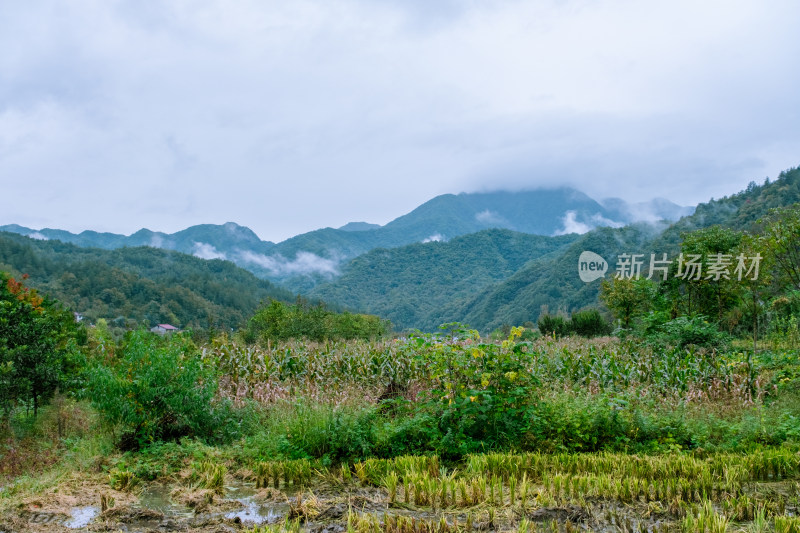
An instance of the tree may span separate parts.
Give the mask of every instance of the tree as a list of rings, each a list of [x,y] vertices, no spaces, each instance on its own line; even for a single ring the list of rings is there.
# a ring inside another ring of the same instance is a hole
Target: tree
[[[619,278],[613,278],[609,280],[603,280],[601,287],[601,298],[614,316],[620,320],[624,329],[629,329],[635,316],[646,311],[652,290],[652,285],[650,281],[645,279]]]
[[[35,417],[41,404],[50,398],[57,388],[65,382],[74,355],[77,351],[78,328],[71,313],[62,309],[58,303],[39,295],[35,289],[31,289],[4,272],[0,272],[0,403],[6,423],[14,407],[21,402],[31,402]]]
[[[764,302],[772,280],[771,274],[774,256],[767,254],[759,263],[759,269],[736,281],[740,284],[741,298],[741,308],[746,319],[751,322],[753,337],[753,352],[757,352],[758,331],[759,319],[764,313]],[[737,251],[742,258],[749,257],[760,257],[760,253],[764,246],[765,236],[759,236],[745,235],[742,239]]]
[[[262,306],[250,320],[244,335],[246,342],[252,342],[269,340],[306,339],[317,341],[336,339],[352,339],[356,338],[369,339],[379,338],[390,331],[390,323],[374,315],[354,314],[347,312],[337,313],[327,309],[322,304],[312,305],[303,299],[299,299],[295,305],[286,304],[273,299],[269,304]]]
[[[765,224],[763,237],[760,243],[768,254],[772,257],[785,285],[789,285],[795,290],[800,289],[800,204],[795,204],[789,207],[770,210],[769,214],[761,222]]]
[[[687,292],[688,314],[699,314],[717,317],[717,321],[721,324],[724,313],[736,306],[740,285],[732,274],[736,266],[736,251],[743,238],[743,233],[721,226],[713,226],[684,234],[681,246],[681,254],[676,275],[680,277]]]

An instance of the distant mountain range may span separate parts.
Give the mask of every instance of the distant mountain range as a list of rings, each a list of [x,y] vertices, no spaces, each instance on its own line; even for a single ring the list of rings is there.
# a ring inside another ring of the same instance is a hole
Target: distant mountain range
[[[598,305],[599,282],[583,283],[577,273],[578,256],[587,249],[607,259],[613,273],[617,255],[624,253],[668,253],[671,258],[676,254],[684,233],[717,224],[739,230],[751,230],[770,209],[800,202],[800,168],[782,173],[777,180],[760,185],[753,183],[744,191],[699,205],[692,214],[672,223],[666,221],[654,222],[659,216],[642,217],[642,207],[618,205],[620,209],[638,209],[641,221],[621,227],[600,227],[580,235],[537,237],[507,231],[491,230],[467,235],[445,242],[418,244],[392,249],[374,250],[350,261],[341,267],[342,275],[310,288],[309,295],[385,316],[399,328],[418,328],[429,331],[444,323],[456,321],[466,323],[486,333],[502,325],[518,325],[536,321],[542,310],[571,312],[585,307]]]
[[[554,236],[574,233],[581,234],[600,226],[619,227],[638,221],[675,220],[692,212],[694,208],[679,206],[667,200],[657,199],[645,203],[631,204],[619,199],[609,199],[598,202],[571,187],[527,191],[447,194],[436,197],[410,212],[382,226],[365,222],[351,222],[337,229],[325,228],[299,235],[277,244],[262,240],[250,229],[231,222],[222,225],[200,224],[172,234],[142,229],[129,236],[88,231],[76,234],[56,229],[33,229],[15,225],[0,226],[0,230],[21,234],[36,239],[55,239],[80,246],[113,249],[125,247],[146,246],[182,252],[206,259],[227,259],[263,278],[280,283],[294,291],[307,292],[318,284],[336,278],[347,261],[376,248],[396,248],[410,244],[449,240],[486,229],[505,229],[533,235]]]
[[[737,229],[750,229],[771,208],[800,203],[800,169],[792,169],[761,185],[753,183],[744,191],[688,209],[660,199],[635,205],[613,198],[598,202],[571,188],[521,192],[494,192],[439,196],[383,226],[355,221],[338,228],[325,228],[297,236],[277,244],[260,240],[250,229],[233,224],[195,226],[171,235],[144,230],[128,236],[91,232],[76,235],[58,230],[35,230],[14,225],[0,229],[32,237],[0,238],[0,269],[5,264],[19,272],[34,271],[44,278],[39,286],[75,302],[76,309],[91,308],[98,315],[130,306],[119,320],[133,313],[139,323],[170,312],[186,323],[201,323],[213,316],[223,326],[240,321],[255,304],[254,295],[290,300],[293,295],[273,285],[258,285],[238,268],[217,259],[228,259],[258,275],[313,299],[390,318],[397,328],[432,330],[442,323],[460,321],[486,332],[500,326],[535,322],[543,310],[568,312],[598,304],[599,282],[583,283],[577,274],[578,255],[589,249],[607,259],[611,271],[618,253],[676,253],[683,233],[717,224]],[[60,240],[105,249],[144,245],[189,253],[205,260],[144,248],[107,253],[85,252],[41,239]],[[171,302],[201,300],[205,310],[196,315],[179,316],[184,307]],[[109,282],[96,295],[88,271]],[[246,302],[224,299],[244,291],[251,295]],[[161,286],[174,290],[169,299],[159,301]],[[172,264],[180,264],[186,272],[175,273]],[[191,290],[183,297],[174,291]]]
[[[110,325],[120,328],[166,323],[183,328],[213,328],[227,330],[245,325],[262,301],[273,299],[289,302],[295,301],[295,295],[227,261],[202,259],[178,252],[147,247],[128,247],[112,250],[79,246],[54,240],[38,240],[8,232],[0,233],[0,269],[16,275],[29,274],[29,285],[56,299],[91,322],[104,318]]]

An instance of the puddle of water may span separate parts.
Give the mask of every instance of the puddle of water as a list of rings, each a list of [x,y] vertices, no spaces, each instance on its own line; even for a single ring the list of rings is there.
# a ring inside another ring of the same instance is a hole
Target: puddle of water
[[[240,483],[236,483],[231,485],[225,486],[225,491],[226,497],[234,499],[250,498],[258,492],[255,487],[255,483],[249,483],[244,482]]]
[[[74,529],[86,527],[99,513],[100,509],[96,506],[85,506],[83,507],[78,507],[72,508],[69,519],[62,524],[66,527]]]
[[[253,500],[258,492],[254,483],[236,481],[225,487],[225,498],[236,501],[242,504],[242,508],[222,514],[213,513],[209,516],[223,516],[229,519],[239,518],[243,522],[254,524],[265,524],[279,522],[288,511],[288,504],[282,503],[277,503],[264,504]],[[190,509],[183,505],[173,502],[171,495],[171,487],[167,485],[151,484],[144,488],[140,493],[138,507],[160,512],[166,517],[177,519],[192,518],[195,514],[194,510]]]
[[[157,511],[168,517],[187,517],[193,515],[193,511],[175,503],[171,500],[169,487],[165,485],[152,484],[143,489],[139,496],[139,507],[146,509]]]
[[[258,525],[263,524],[271,524],[276,523],[284,516],[277,512],[274,507],[260,505],[246,498],[236,500],[242,503],[245,507],[241,510],[230,512],[224,515],[226,519],[233,519],[238,518],[243,522],[253,523]]]

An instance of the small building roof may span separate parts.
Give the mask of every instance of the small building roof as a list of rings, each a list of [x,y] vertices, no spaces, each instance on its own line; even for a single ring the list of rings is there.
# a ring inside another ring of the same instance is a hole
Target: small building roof
[[[159,324],[156,326],[167,330],[176,330],[179,329],[169,324]]]

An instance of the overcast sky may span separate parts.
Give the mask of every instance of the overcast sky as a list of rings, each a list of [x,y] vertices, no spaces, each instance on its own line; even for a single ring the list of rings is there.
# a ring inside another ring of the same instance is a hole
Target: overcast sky
[[[383,224],[441,193],[572,185],[598,199],[614,195],[635,201],[661,196],[686,206],[731,193],[800,163],[800,2],[753,0],[689,1],[337,0],[129,0],[0,1],[0,224],[131,233],[142,227],[170,233],[198,223],[238,222],[273,242],[317,228],[361,220]]]

